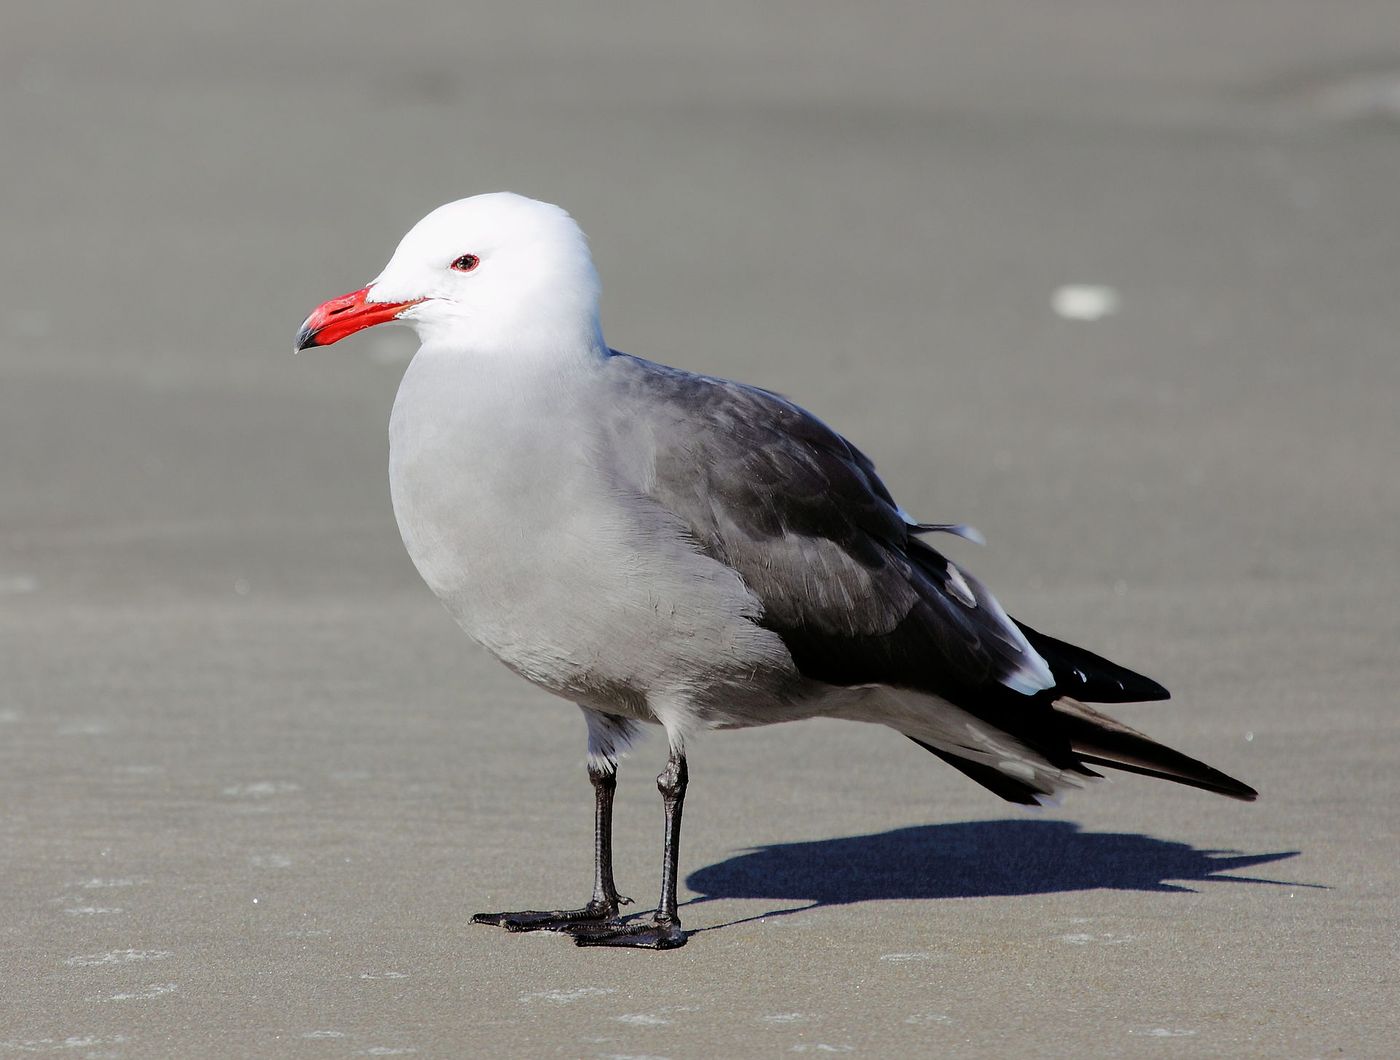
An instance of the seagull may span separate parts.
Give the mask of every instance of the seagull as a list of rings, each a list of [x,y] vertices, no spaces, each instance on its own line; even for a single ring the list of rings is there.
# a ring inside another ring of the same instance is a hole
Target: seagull
[[[1087,705],[1168,699],[1158,683],[1011,618],[984,584],[928,543],[935,533],[979,539],[967,525],[918,522],[897,504],[865,454],[816,417],[779,394],[725,379],[685,371],[609,349],[599,323],[600,282],[581,227],[560,207],[507,192],[456,200],[429,213],[405,235],[382,273],[365,287],[322,304],[302,324],[296,350],[330,345],[373,325],[395,322],[414,328],[421,343],[398,389],[389,426],[391,498],[404,545],[420,575],[466,633],[526,681],[579,705],[587,727],[588,773],[596,797],[593,895],[582,908],[477,914],[472,920],[516,931],[561,930],[583,945],[671,949],[685,944],[676,895],[681,816],[688,779],[686,748],[702,732],[828,717],[886,725],[1007,801],[1034,806],[1116,768],[1250,801],[1255,789],[1147,737]],[[664,728],[670,755],[657,781],[665,819],[660,899],[653,916],[623,918],[612,866],[612,810],[619,756],[646,724]]]

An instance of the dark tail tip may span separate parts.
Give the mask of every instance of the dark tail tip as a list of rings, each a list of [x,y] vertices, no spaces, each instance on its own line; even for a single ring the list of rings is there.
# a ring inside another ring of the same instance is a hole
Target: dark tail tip
[[[1245,801],[1254,801],[1259,794],[1255,789],[1202,762],[1157,742],[1124,724],[1072,699],[1054,702],[1053,710],[1076,758],[1082,762],[1163,779]]]

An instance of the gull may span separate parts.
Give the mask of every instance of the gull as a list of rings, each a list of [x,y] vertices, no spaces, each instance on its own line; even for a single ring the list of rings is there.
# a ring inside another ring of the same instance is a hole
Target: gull
[[[881,724],[899,732],[1005,800],[1035,806],[1111,767],[1252,801],[1255,790],[1116,721],[1088,705],[1166,699],[1158,683],[1009,617],[987,587],[928,543],[937,532],[978,538],[966,525],[918,522],[897,505],[867,456],[816,417],[775,392],[666,366],[609,349],[599,324],[600,283],[582,230],[562,208],[514,194],[492,192],[443,205],[411,228],[375,281],[318,307],[300,329],[295,348],[328,346],[372,325],[394,322],[414,328],[421,344],[403,376],[389,422],[392,505],[405,547],[421,576],[466,633],[522,678],[581,707],[587,730],[588,774],[595,792],[595,868],[592,898],[581,908],[476,914],[474,921],[517,931],[563,930],[580,944],[668,949],[685,944],[676,897],[681,814],[688,778],[686,748],[700,732],[827,717]],[[661,894],[653,916],[624,919],[612,867],[612,809],[618,757],[646,723],[664,728],[670,755],[657,781],[665,810]]]

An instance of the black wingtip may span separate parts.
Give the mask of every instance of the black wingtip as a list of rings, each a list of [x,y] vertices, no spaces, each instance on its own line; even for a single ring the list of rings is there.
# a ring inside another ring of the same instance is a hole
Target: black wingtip
[[[1170,698],[1169,690],[1157,682],[1087,650],[1041,633],[1018,620],[1013,619],[1034,649],[1046,660],[1056,681],[1055,693],[1091,703],[1120,703],[1162,701]]]

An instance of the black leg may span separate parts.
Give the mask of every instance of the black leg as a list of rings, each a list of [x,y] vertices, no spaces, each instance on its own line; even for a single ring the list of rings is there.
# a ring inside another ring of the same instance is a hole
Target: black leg
[[[620,906],[631,901],[618,895],[614,882],[612,860],[612,812],[616,784],[615,765],[606,769],[590,763],[589,776],[595,790],[596,801],[594,846],[595,850],[595,877],[592,897],[584,908],[574,910],[528,911],[477,914],[472,917],[473,923],[501,926],[511,931],[562,930],[576,924],[601,925],[615,922]]]
[[[594,845],[595,862],[594,887],[590,906],[610,909],[609,917],[616,917],[620,905],[630,903],[630,899],[620,897],[615,886],[613,871],[612,832],[613,805],[616,785],[616,766],[605,770],[590,764],[589,775],[595,789],[596,800]]]
[[[665,828],[661,891],[658,907],[652,919],[625,923],[576,923],[565,925],[563,929],[575,937],[577,944],[585,946],[610,946],[661,949],[675,948],[686,944],[686,935],[680,924],[677,901],[679,838],[684,796],[688,780],[688,770],[684,754],[673,747],[667,766],[657,779],[665,811]]]
[[[656,781],[663,798],[665,821],[661,893],[656,920],[679,925],[677,890],[680,830],[684,796],[688,781],[688,768],[684,754],[673,751],[666,768]]]

